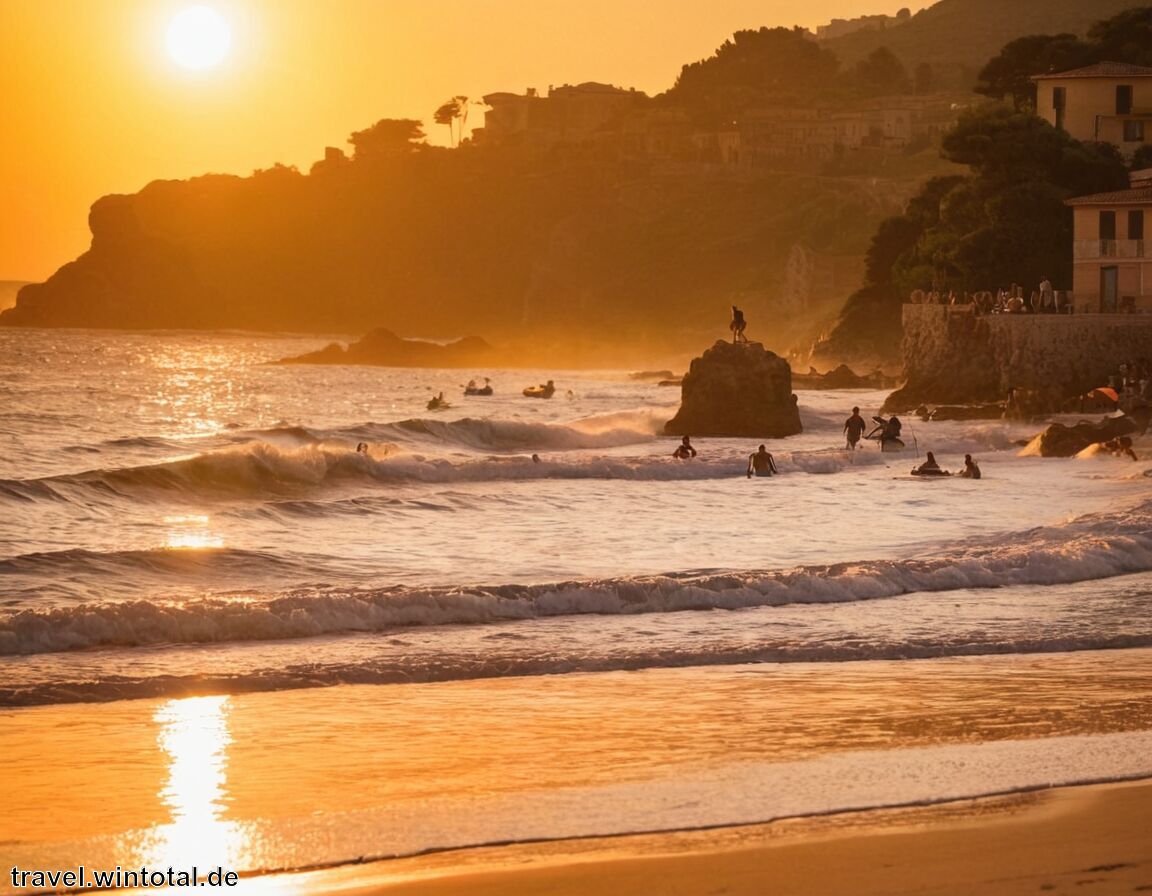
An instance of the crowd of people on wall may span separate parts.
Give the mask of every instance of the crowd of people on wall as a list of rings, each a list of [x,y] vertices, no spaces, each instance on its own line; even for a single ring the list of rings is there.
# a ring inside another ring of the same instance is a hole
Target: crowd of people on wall
[[[1072,314],[1073,308],[1070,293],[1055,290],[1046,276],[1036,289],[1026,295],[1024,288],[1014,283],[993,293],[989,291],[963,292],[914,289],[910,295],[910,303],[917,304],[963,306],[976,315],[999,314]]]
[[[1119,363],[1115,373],[1109,376],[1109,386],[1114,389],[1120,398],[1138,398],[1152,401],[1152,362],[1147,358]]]

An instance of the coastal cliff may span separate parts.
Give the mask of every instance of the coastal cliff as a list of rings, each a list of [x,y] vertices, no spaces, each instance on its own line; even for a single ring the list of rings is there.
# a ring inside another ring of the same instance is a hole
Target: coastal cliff
[[[914,178],[891,183],[892,206],[877,205],[871,188],[854,180],[772,173],[739,178],[702,168],[573,159],[560,163],[485,150],[449,151],[429,147],[397,157],[319,162],[308,175],[283,167],[244,177],[219,175],[151,183],[138,193],[103,197],[90,210],[91,248],[40,284],[23,286],[16,307],[0,313],[0,325],[133,328],[210,328],[365,333],[382,326],[405,336],[446,337],[480,331],[497,343],[550,342],[583,354],[610,346],[650,357],[686,353],[728,313],[722,297],[739,295],[756,335],[765,332],[781,352],[827,313],[828,296],[796,308],[781,298],[789,249],[798,240],[838,253],[861,253],[872,226],[914,188]]]
[[[1123,361],[1147,357],[1152,343],[1152,315],[1006,315],[974,316],[969,306],[905,305],[903,310],[905,383],[885,400],[885,411],[905,412],[923,403],[976,403],[1004,399],[1010,386],[1035,395],[1037,407],[1056,411],[1066,399],[1106,384],[1109,377]]]

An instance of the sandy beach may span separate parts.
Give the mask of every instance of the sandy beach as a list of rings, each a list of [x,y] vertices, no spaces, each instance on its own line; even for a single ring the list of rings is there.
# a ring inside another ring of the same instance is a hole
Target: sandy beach
[[[355,686],[248,695],[206,696],[5,711],[0,742],[10,774],[0,780],[5,861],[23,868],[217,866],[239,871],[241,893],[834,893],[976,893],[1087,892],[1130,892],[1152,884],[1151,785],[1143,780],[1083,787],[1083,783],[1147,776],[1152,685],[1146,649],[1017,657],[850,663],[815,669],[796,664],[677,669],[392,686]]]
[[[621,896],[636,894],[756,896],[763,894],[864,894],[870,896],[922,893],[986,896],[1033,893],[1127,894],[1152,890],[1152,782],[1147,781],[1064,788],[922,808],[860,813],[719,830],[479,850],[469,856],[449,855],[394,862],[301,877],[291,883],[301,892],[401,896],[539,894]]]

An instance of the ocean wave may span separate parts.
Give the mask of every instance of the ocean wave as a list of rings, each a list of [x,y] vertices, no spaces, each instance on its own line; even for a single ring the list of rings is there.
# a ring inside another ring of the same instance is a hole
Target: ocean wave
[[[1010,642],[978,637],[910,640],[874,638],[802,643],[736,643],[731,640],[694,646],[649,646],[641,639],[595,651],[583,642],[570,648],[551,644],[547,650],[519,644],[513,635],[505,635],[503,648],[487,643],[483,652],[440,649],[396,649],[384,656],[350,662],[291,663],[280,667],[247,668],[240,672],[199,671],[189,674],[106,674],[83,678],[57,678],[0,684],[0,706],[6,707],[227,693],[236,694],[346,685],[403,684],[546,675],[632,671],[655,668],[741,665],[759,663],[817,663],[925,659],[1003,654],[1034,654],[1152,647],[1152,634],[1087,633],[1064,638],[1013,638]]]
[[[319,443],[287,448],[259,440],[156,464],[89,471],[30,480],[0,480],[0,501],[83,501],[85,494],[107,498],[142,498],[151,494],[172,499],[248,498],[257,500],[293,497],[341,485],[426,483],[443,484],[491,481],[605,479],[648,481],[714,480],[744,475],[748,457],[740,451],[682,462],[670,458],[670,450],[638,457],[549,454],[537,460],[526,454],[479,457],[463,455],[448,457],[411,453],[394,444],[372,444],[367,452],[356,452],[349,443]],[[777,453],[776,459],[781,472],[831,473],[857,466],[886,464],[893,456],[828,449]],[[617,438],[617,429],[583,436],[590,443],[600,439],[604,448]],[[570,450],[578,444],[567,427],[562,439]]]
[[[1046,527],[1011,537],[969,540],[944,553],[917,559],[891,560],[705,575],[676,574],[526,585],[514,584],[478,587],[305,590],[265,599],[202,598],[181,604],[146,600],[0,612],[0,654],[36,654],[95,647],[291,639],[346,632],[380,632],[416,626],[473,625],[514,620],[589,614],[639,614],[875,600],[915,592],[937,592],[968,588],[1069,583],[1152,570],[1152,506],[1151,502],[1130,510],[1107,515],[1088,515],[1061,526]]]
[[[39,575],[60,574],[69,576],[144,573],[179,576],[212,571],[242,571],[247,575],[262,570],[296,566],[282,558],[266,552],[207,547],[194,549],[160,548],[104,552],[82,549],[36,552],[0,560],[0,576],[35,574]]]

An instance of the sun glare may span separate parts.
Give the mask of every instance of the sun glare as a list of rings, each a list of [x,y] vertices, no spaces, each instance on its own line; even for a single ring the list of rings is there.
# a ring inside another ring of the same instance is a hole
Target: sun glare
[[[219,12],[207,6],[197,5],[185,9],[175,15],[169,24],[166,35],[166,48],[171,58],[182,67],[195,70],[207,69],[220,64],[226,57],[231,45],[232,33],[229,24]]]

